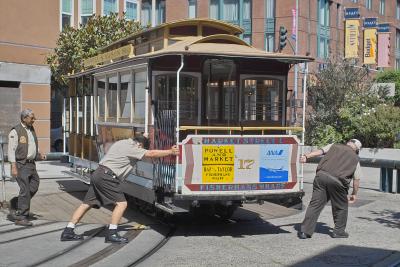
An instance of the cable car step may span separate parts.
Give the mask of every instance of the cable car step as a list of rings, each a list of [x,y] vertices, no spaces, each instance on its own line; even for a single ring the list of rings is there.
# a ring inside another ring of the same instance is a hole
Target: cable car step
[[[189,212],[189,211],[180,207],[178,207],[172,204],[166,203],[155,203],[155,207],[164,211],[170,214],[182,213],[186,213]]]

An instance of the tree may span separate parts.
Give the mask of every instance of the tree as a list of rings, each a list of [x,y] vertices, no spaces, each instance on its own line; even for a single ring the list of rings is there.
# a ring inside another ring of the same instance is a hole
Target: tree
[[[375,80],[380,83],[395,83],[395,94],[394,98],[395,104],[396,106],[400,106],[400,71],[398,70],[388,70],[390,71],[385,71],[383,72],[378,74]]]
[[[47,62],[50,67],[52,75],[53,86],[59,87],[63,87],[67,85],[67,74],[77,72],[83,70],[83,60],[94,56],[98,53],[98,49],[106,46],[111,43],[141,30],[141,26],[138,22],[130,21],[118,17],[116,13],[106,16],[95,16],[91,17],[85,26],[77,29],[69,27],[65,28],[61,33],[57,41],[57,46],[52,54],[47,57]]]
[[[306,128],[306,138],[307,144],[320,146],[334,142],[343,142],[352,138],[356,138],[360,139],[365,147],[391,147],[396,146],[396,134],[400,132],[400,108],[393,105],[393,101],[386,97],[384,88],[372,89],[372,80],[367,69],[353,66],[348,60],[336,61],[331,60],[327,64],[326,69],[313,74],[313,78],[308,87],[308,103],[309,105]]]
[[[310,107],[308,110],[306,134],[306,139],[309,144],[321,145],[332,142],[337,142],[342,140],[342,135],[337,131],[340,124],[339,111],[343,104],[347,93],[351,91],[362,91],[364,87],[368,87],[370,83],[367,70],[363,68],[354,68],[349,61],[335,61],[332,59],[326,63],[326,68],[318,72],[313,73],[311,81],[308,85],[308,103]],[[327,126],[332,126],[327,128]]]

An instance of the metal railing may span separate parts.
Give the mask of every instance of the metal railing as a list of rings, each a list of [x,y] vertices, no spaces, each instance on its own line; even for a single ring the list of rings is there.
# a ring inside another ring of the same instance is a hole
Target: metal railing
[[[380,168],[380,191],[385,192],[396,193],[400,193],[400,160],[388,159],[363,158],[362,158],[360,158],[360,165],[364,167]],[[323,158],[321,157],[314,157],[309,159],[307,163],[318,163]]]

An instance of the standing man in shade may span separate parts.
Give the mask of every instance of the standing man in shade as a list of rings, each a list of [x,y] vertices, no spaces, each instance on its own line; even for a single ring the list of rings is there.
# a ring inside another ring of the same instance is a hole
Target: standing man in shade
[[[35,121],[35,115],[31,109],[26,109],[21,112],[20,116],[21,122],[12,128],[9,134],[8,151],[8,159],[11,164],[11,175],[15,177],[20,189],[18,197],[15,197],[10,200],[10,213],[9,218],[15,222],[15,224],[25,226],[32,226],[32,223],[28,220],[31,200],[38,190],[39,184],[39,177],[36,168],[35,161],[39,159],[43,160],[47,157],[40,155],[38,148],[38,140],[33,125]]]
[[[168,156],[175,156],[179,155],[179,149],[175,146],[167,150],[147,150],[149,142],[143,135],[139,135],[134,139],[130,138],[118,141],[111,145],[105,156],[101,160],[98,167],[92,175],[90,186],[82,204],[76,209],[69,223],[62,233],[60,240],[65,241],[81,240],[84,236],[75,234],[74,229],[76,225],[90,208],[99,208],[106,205],[115,205],[111,217],[111,222],[105,238],[105,243],[127,243],[128,241],[125,237],[121,237],[118,233],[117,228],[124,212],[127,207],[127,203],[122,188],[122,183],[129,174],[135,165],[137,161],[143,158],[158,158]]]
[[[354,203],[357,195],[361,173],[358,154],[362,146],[361,142],[356,139],[351,139],[345,144],[331,144],[307,154],[301,156],[300,160],[301,164],[307,162],[307,159],[317,156],[324,155],[319,164],[316,171],[316,175],[313,184],[313,189],[312,198],[306,212],[299,234],[299,239],[305,239],[310,238],[314,232],[320,213],[328,201],[331,201],[333,217],[335,226],[332,233],[332,238],[348,238],[349,234],[345,230],[347,222],[348,212],[348,203]],[[353,179],[353,191],[348,199],[348,190]]]

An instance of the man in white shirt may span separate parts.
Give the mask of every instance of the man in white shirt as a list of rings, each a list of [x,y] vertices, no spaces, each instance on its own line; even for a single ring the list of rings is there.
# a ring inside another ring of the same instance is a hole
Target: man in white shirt
[[[108,231],[105,238],[105,242],[116,243],[125,243],[129,241],[125,238],[120,236],[117,231],[117,227],[127,206],[127,202],[121,188],[122,182],[129,174],[135,165],[137,161],[145,157],[150,158],[157,158],[169,156],[175,156],[179,155],[179,150],[175,145],[168,150],[145,150],[147,139],[142,135],[134,139],[130,138],[115,142],[109,149],[106,154],[100,162],[98,167],[91,177],[91,184],[83,202],[76,210],[67,226],[62,233],[60,240],[65,241],[81,240],[84,236],[75,234],[74,229],[76,225],[90,208],[98,208],[105,205],[115,205],[112,215]]]
[[[8,136],[8,159],[11,164],[11,175],[16,178],[17,181],[20,188],[19,196],[10,200],[10,213],[9,218],[14,221],[16,225],[31,226],[33,225],[28,219],[31,200],[38,190],[39,184],[39,177],[36,170],[35,160],[40,159],[45,159],[45,156],[41,156],[38,150],[38,140],[33,125],[35,121],[35,115],[31,109],[25,109],[20,113],[21,123],[13,127]]]

